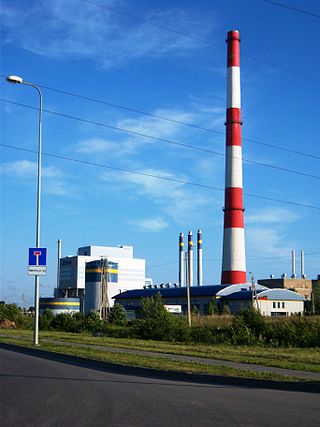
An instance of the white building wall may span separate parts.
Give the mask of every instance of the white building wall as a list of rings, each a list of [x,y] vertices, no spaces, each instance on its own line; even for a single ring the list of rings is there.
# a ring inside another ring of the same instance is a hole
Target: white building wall
[[[262,300],[258,300],[259,309],[262,315],[266,316],[270,316],[275,315],[274,313],[279,313],[283,315],[290,316],[290,315],[299,313],[303,314],[304,310],[304,301],[282,301]]]
[[[109,283],[108,288],[108,294],[110,305],[112,306],[114,302],[111,297],[127,290],[138,289],[142,289],[145,285],[145,259],[123,258],[124,257],[107,256],[108,261],[118,263],[118,283]],[[60,277],[59,289],[73,288],[80,289],[85,289],[85,271],[86,263],[92,261],[101,259],[101,257],[93,256],[74,256],[74,257],[61,258]]]
[[[94,259],[114,257],[119,258],[124,258],[126,259],[133,258],[133,246],[120,246],[116,247],[100,246],[86,246],[78,249],[78,255],[94,257]]]

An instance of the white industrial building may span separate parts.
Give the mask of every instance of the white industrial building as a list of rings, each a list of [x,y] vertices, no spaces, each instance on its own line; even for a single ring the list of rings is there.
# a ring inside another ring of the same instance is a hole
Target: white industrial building
[[[303,314],[304,310],[304,304],[305,298],[297,293],[290,290],[284,289],[268,289],[261,292],[257,295],[257,303],[259,310],[263,316],[289,316],[295,314]]]
[[[85,284],[85,275],[86,263],[97,260],[105,259],[118,265],[118,269],[117,282],[110,283],[108,287],[108,294],[111,307],[113,303],[112,297],[124,291],[135,289],[142,289],[145,284],[145,259],[138,259],[133,257],[133,246],[127,246],[110,247],[106,246],[86,246],[79,248],[77,256],[68,256],[60,259],[60,271],[58,287],[55,293],[55,297],[67,297],[71,298],[78,297],[82,298],[84,296]]]

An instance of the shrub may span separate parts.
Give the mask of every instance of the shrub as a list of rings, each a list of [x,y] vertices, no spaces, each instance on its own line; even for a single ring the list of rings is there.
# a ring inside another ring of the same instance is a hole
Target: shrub
[[[256,337],[253,332],[250,328],[246,323],[244,318],[240,315],[236,315],[233,320],[232,325],[230,328],[230,339],[232,344],[237,345],[251,345],[256,343]]]
[[[145,339],[164,340],[173,341],[175,333],[176,320],[172,314],[168,312],[164,306],[160,293],[148,298],[142,298],[141,303],[141,312],[142,320],[135,324],[135,334],[140,338]]]
[[[51,310],[48,309],[47,308],[39,318],[39,329],[41,330],[45,330],[47,331],[52,330],[52,325],[54,318],[54,317]]]
[[[108,316],[108,320],[111,324],[116,325],[125,325],[127,322],[127,318],[126,313],[124,308],[121,304],[117,303],[115,303],[113,307],[112,307]]]
[[[250,330],[254,335],[257,338],[261,337],[264,331],[265,324],[264,319],[260,312],[255,308],[251,305],[249,305],[241,310],[239,314],[239,316],[241,316],[244,321],[244,323]]]

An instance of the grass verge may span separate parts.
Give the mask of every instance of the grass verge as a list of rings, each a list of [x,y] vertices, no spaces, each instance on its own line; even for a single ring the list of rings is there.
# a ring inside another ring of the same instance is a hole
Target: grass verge
[[[67,346],[43,342],[37,348],[53,352],[81,357],[93,360],[101,361],[123,365],[171,371],[176,371],[190,373],[215,375],[231,377],[259,379],[263,379],[281,381],[302,382],[309,382],[309,380],[267,372],[255,372],[243,369],[239,369],[225,366],[214,366],[191,362],[184,362],[176,360],[170,360],[159,357],[132,354],[128,353],[116,353],[97,349],[72,346]],[[6,338],[0,337],[0,341],[25,347],[35,348],[28,338],[20,339],[16,337]]]
[[[224,366],[214,366],[201,363],[191,362],[186,362],[175,360],[170,360],[159,357],[118,352],[117,353],[105,350],[90,348],[82,348],[75,346],[66,346],[55,343],[40,341],[40,349],[97,360],[125,365],[141,367],[194,373],[246,378],[265,379],[283,381],[307,381],[309,380],[264,371],[260,372],[256,372],[245,369],[241,369]],[[31,339],[31,334],[26,334],[24,338],[20,338],[14,334],[10,337],[6,337],[0,336],[0,342],[4,342],[29,347],[33,347]],[[98,341],[94,343],[102,345]],[[83,339],[80,343],[84,344]],[[98,339],[93,337],[95,341]],[[90,338],[88,335],[86,338]]]
[[[92,345],[109,346],[114,348],[153,351],[164,353],[199,357],[262,365],[266,366],[314,372],[320,372],[320,348],[275,348],[260,346],[236,346],[219,344],[215,345],[176,343],[146,340],[104,337],[95,337],[88,334],[79,334],[51,331],[40,331],[39,335],[40,339],[48,339]],[[6,330],[0,333],[2,335],[27,337],[32,338],[32,331],[20,330]]]

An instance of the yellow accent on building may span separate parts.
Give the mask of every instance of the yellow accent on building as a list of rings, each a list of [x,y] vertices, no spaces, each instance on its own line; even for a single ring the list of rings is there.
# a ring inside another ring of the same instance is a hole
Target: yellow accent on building
[[[86,269],[86,273],[102,273],[102,268],[98,268],[96,269]],[[116,274],[118,273],[118,269],[107,269],[106,271],[110,273],[114,273]]]
[[[80,306],[80,302],[47,302],[41,303],[40,301],[40,305],[56,305],[73,306]]]
[[[198,243],[201,244],[202,244],[202,240],[198,240]]]
[[[182,242],[180,242],[180,246],[184,246],[184,243]]]

